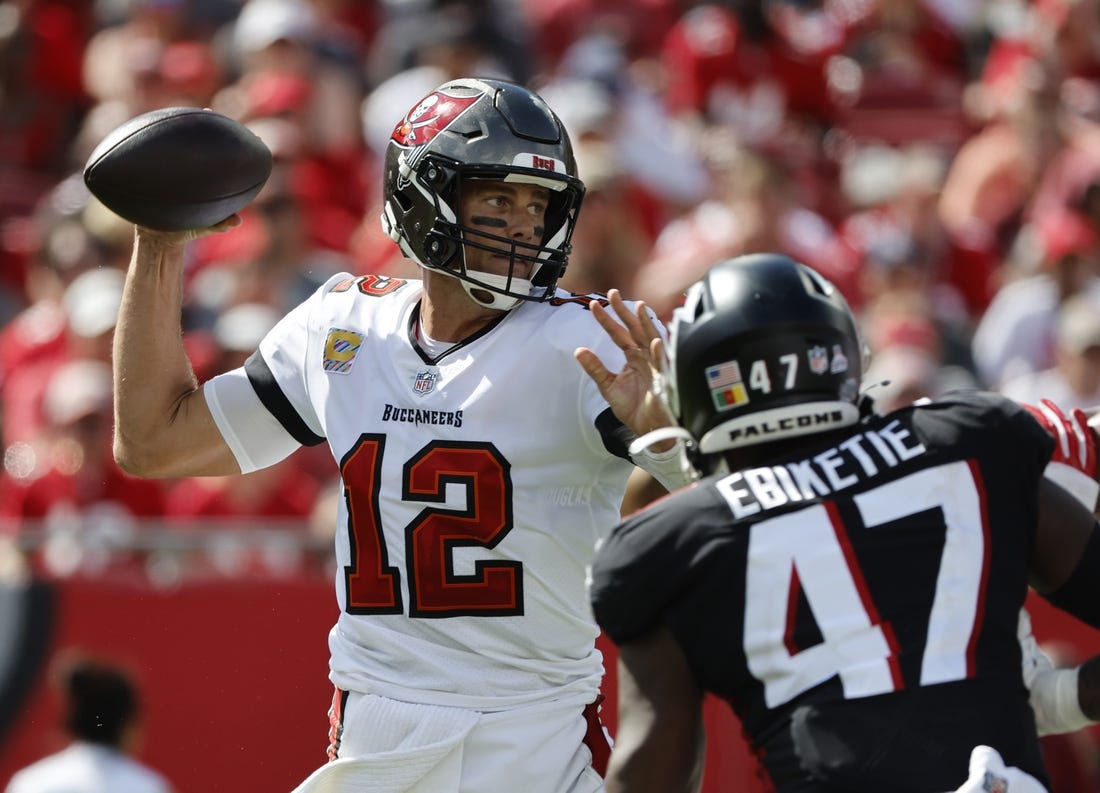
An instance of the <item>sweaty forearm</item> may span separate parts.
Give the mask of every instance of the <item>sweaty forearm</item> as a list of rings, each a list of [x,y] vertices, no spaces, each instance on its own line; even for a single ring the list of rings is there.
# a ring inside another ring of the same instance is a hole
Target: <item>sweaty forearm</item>
[[[137,232],[114,338],[115,435],[114,444],[115,457],[124,469],[141,476],[158,477],[237,472],[231,455],[220,455],[222,441],[206,406],[182,341],[181,320],[185,236]]]

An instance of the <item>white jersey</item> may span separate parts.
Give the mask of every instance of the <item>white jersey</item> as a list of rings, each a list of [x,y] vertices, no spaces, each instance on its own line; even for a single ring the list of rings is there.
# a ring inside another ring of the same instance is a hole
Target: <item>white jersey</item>
[[[492,710],[576,694],[595,697],[602,676],[602,659],[594,644],[598,632],[587,601],[586,574],[597,540],[615,525],[632,463],[612,438],[619,422],[572,354],[577,346],[591,347],[614,372],[625,359],[588,310],[586,301],[561,292],[553,302],[520,304],[490,327],[432,360],[414,344],[422,285],[418,280],[336,276],[272,329],[244,370],[263,404],[300,443],[327,441],[340,467],[343,486],[336,529],[336,591],[341,615],[330,634],[331,680],[341,689],[378,694],[400,700]],[[246,408],[226,408],[237,371],[211,380],[206,391],[216,419],[245,469],[254,452],[233,428]]]
[[[78,741],[61,751],[33,763],[14,775],[4,793],[170,793],[171,788],[166,778],[132,758],[112,748]]]

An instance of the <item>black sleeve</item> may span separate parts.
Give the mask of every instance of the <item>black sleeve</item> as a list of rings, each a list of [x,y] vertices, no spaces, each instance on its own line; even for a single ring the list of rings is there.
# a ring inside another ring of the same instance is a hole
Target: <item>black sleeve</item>
[[[600,435],[605,448],[614,456],[627,460],[631,459],[628,450],[630,445],[636,437],[635,433],[623,424],[615,415],[609,406],[596,417],[595,425]]]
[[[730,516],[727,508],[711,487],[701,485],[680,491],[633,515],[617,526],[599,550],[593,565],[590,594],[595,615],[602,630],[617,644],[646,634],[665,621],[666,614],[706,560],[709,544],[729,531]]]
[[[279,386],[272,372],[260,353],[256,350],[246,361],[244,366],[247,377],[262,403],[296,441],[305,446],[315,446],[325,442],[324,438],[313,433],[299,415]]]
[[[1053,454],[1055,442],[1033,415],[1018,403],[996,393],[983,391],[957,391],[919,407],[916,420],[932,442],[939,446],[961,448],[969,456],[980,456],[983,452],[1009,456],[1014,462],[1040,474]]]
[[[1041,472],[1050,461],[1055,449],[1056,441],[1030,412],[1017,403],[1007,400],[1009,406],[1006,410],[1011,433],[1018,437],[1031,456]]]

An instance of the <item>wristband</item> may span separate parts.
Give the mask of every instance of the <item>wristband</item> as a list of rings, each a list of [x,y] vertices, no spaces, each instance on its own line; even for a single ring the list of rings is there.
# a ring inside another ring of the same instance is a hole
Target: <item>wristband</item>
[[[670,493],[695,481],[696,473],[687,458],[684,441],[675,435],[669,435],[677,438],[673,446],[663,452],[653,452],[648,444],[634,442],[630,448],[630,457],[635,464],[650,474]],[[643,440],[647,440],[651,443],[665,438],[656,437],[661,431],[657,431],[643,436]]]
[[[1039,671],[1032,684],[1030,692],[1030,701],[1036,717],[1036,725],[1039,735],[1045,735],[1075,731],[1095,723],[1081,711],[1078,694],[1079,667],[1067,669],[1047,669]]]

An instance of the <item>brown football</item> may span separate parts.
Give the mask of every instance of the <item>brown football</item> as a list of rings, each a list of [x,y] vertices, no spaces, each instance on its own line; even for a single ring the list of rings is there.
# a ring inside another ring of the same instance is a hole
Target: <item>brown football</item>
[[[273,155],[261,139],[241,123],[214,111],[191,107],[174,107],[155,110],[132,118],[109,133],[90,155],[82,175],[90,192],[116,214],[140,226],[173,231],[210,227],[242,209],[257,196],[271,173]]]

